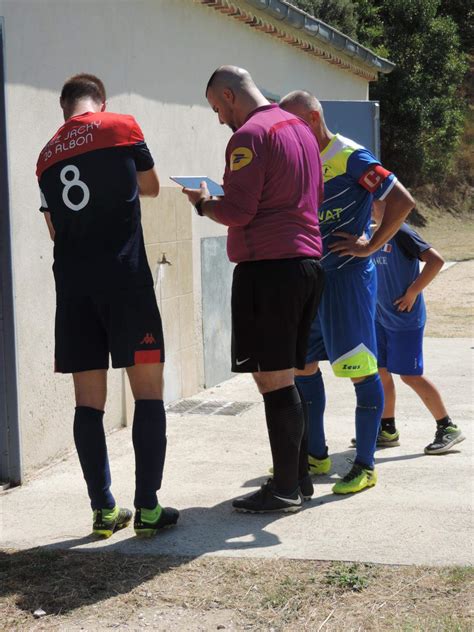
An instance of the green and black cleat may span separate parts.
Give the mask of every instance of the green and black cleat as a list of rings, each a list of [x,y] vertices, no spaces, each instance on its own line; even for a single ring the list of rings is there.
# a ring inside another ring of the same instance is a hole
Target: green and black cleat
[[[115,532],[127,527],[131,521],[132,517],[132,513],[130,510],[116,506],[114,509],[98,509],[93,511],[93,535],[102,538],[110,538]]]
[[[163,507],[159,506],[154,510],[147,510],[137,509],[135,513],[134,526],[135,533],[137,537],[147,538],[155,536],[161,530],[175,526],[179,518],[179,512],[177,509],[169,507]],[[145,519],[146,513],[150,514],[154,512],[157,514],[156,520],[150,521]]]

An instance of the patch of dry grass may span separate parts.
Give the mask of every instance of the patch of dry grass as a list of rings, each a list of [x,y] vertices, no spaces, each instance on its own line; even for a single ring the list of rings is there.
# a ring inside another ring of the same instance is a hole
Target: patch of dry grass
[[[469,601],[474,580],[474,571],[470,568],[390,567],[386,566],[290,560],[264,560],[216,558],[187,559],[183,558],[128,556],[119,554],[37,551],[0,553],[0,619],[4,631],[22,630],[142,630],[146,627],[155,630],[263,630],[286,631],[305,630],[382,632],[386,630],[433,632],[462,632],[472,630],[472,614]],[[36,621],[31,613],[38,608],[43,608],[48,615]]]
[[[464,261],[474,258],[474,217],[467,214],[457,215],[445,211],[441,213],[439,210],[427,209],[421,205],[423,215],[427,220],[426,226],[414,226],[415,230],[421,234],[423,238],[431,244],[446,260],[455,261]]]
[[[474,261],[467,261],[458,264],[440,273],[424,292],[427,309],[427,318],[426,335],[434,337],[471,337],[473,333],[474,293]]]

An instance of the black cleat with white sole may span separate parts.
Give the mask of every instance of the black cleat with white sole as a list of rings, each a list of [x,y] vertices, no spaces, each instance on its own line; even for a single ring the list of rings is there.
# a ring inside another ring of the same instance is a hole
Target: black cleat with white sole
[[[241,512],[255,513],[278,512],[290,513],[299,511],[303,505],[303,496],[299,487],[291,496],[280,494],[274,488],[273,479],[269,479],[259,490],[241,498],[234,500],[232,504],[235,510]]]
[[[310,501],[314,493],[314,487],[311,476],[312,475],[308,475],[299,481],[299,485],[302,496],[305,501]]]

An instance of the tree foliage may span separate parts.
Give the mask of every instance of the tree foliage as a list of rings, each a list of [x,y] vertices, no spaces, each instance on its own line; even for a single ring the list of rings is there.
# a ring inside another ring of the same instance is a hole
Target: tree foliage
[[[356,36],[358,22],[355,3],[351,0],[291,0],[291,3],[308,13],[339,30],[351,37]]]
[[[462,97],[461,87],[467,68],[463,48],[468,50],[472,45],[472,6],[464,0],[334,0],[327,2],[316,0],[294,0],[294,4],[327,22],[396,64],[394,71],[388,75],[380,75],[379,80],[371,85],[370,97],[381,102],[381,132],[383,161],[408,185],[438,182],[448,173],[462,132],[466,113],[466,104]]]

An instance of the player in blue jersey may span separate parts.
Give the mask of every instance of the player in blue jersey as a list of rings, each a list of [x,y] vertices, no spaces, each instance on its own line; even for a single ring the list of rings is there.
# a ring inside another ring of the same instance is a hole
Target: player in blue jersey
[[[396,394],[392,373],[400,375],[402,381],[415,391],[436,420],[437,428],[434,441],[425,447],[425,454],[442,454],[465,439],[461,431],[451,420],[438,390],[423,374],[423,335],[426,318],[426,310],[422,292],[441,270],[444,261],[440,254],[407,225],[403,224],[399,231],[374,255],[378,282],[376,324],[379,372],[384,388],[385,402],[381,422],[380,441],[387,446],[399,445],[399,435],[395,423],[395,406]],[[383,202],[376,202],[374,206],[373,218],[377,227],[383,216]],[[420,260],[426,263],[420,274]]]
[[[309,471],[316,475],[329,472],[330,464],[324,432],[325,389],[318,362],[328,359],[336,376],[350,378],[354,383],[357,402],[355,416],[357,448],[355,460],[351,469],[333,488],[334,493],[353,493],[376,484],[377,477],[374,467],[374,455],[383,407],[383,390],[377,367],[377,350],[375,329],[376,277],[375,266],[370,257],[397,231],[414,204],[412,197],[391,172],[385,169],[371,152],[351,140],[330,131],[326,126],[321,105],[313,95],[301,90],[286,95],[280,103],[281,107],[303,118],[310,126],[319,143],[323,162],[324,200],[318,211],[324,249],[321,262],[326,273],[326,284],[317,316],[314,322],[304,371],[298,373],[297,383],[309,407]],[[386,209],[379,229],[372,238],[368,237],[373,199],[385,200]]]

